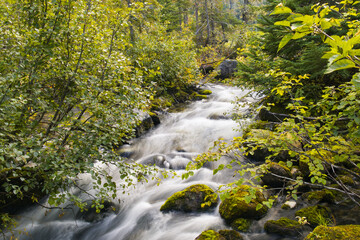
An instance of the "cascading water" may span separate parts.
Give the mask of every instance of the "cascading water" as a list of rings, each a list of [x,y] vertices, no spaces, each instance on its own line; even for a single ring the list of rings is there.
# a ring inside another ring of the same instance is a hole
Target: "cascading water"
[[[232,170],[222,171],[213,176],[213,170],[209,167],[196,170],[194,175],[183,181],[181,177],[167,178],[162,180],[158,187],[156,181],[150,181],[146,183],[138,183],[135,188],[130,190],[125,194],[119,194],[120,204],[118,214],[111,213],[99,221],[89,223],[80,218],[75,220],[78,210],[69,211],[59,217],[60,211],[53,210],[50,212],[45,209],[37,207],[22,214],[18,229],[26,229],[26,234],[19,235],[20,239],[53,240],[138,240],[142,239],[153,240],[193,240],[203,231],[210,228],[215,230],[228,228],[220,216],[217,208],[207,213],[180,213],[176,212],[164,213],[159,210],[166,199],[176,192],[182,190],[191,185],[198,183],[205,184],[216,190],[220,185],[234,180]],[[182,112],[178,113],[170,113],[166,115],[159,126],[140,138],[134,140],[129,146],[125,146],[131,154],[131,159],[144,164],[155,164],[160,168],[171,168],[180,176],[185,172],[184,168],[192,159],[212,146],[214,141],[220,138],[230,139],[240,134],[237,123],[231,119],[231,112],[234,106],[231,102],[237,97],[243,96],[249,92],[223,85],[206,85],[213,93],[209,99],[195,102]],[[244,234],[246,239],[272,239],[260,230],[255,233]],[[84,188],[91,189],[90,178],[86,175],[81,175]],[[114,168],[106,170],[113,173],[114,177],[121,181]],[[253,101],[249,96],[245,101]],[[244,107],[241,111],[248,111]]]

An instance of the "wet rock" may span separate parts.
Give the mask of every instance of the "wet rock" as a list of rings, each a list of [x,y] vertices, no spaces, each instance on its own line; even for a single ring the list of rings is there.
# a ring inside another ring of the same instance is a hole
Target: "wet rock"
[[[154,127],[154,123],[152,118],[149,113],[143,112],[139,114],[140,116],[140,123],[135,129],[135,133],[136,137],[138,137],[145,133],[145,132],[149,130],[153,127]]]
[[[321,226],[316,227],[313,232],[312,232],[304,239],[307,240],[356,240],[360,239],[360,225],[346,225],[331,227],[321,225]]]
[[[243,240],[243,238],[241,234],[236,231],[232,230],[220,230],[219,233],[221,235],[227,240]]]
[[[259,219],[263,217],[267,213],[268,209],[266,206],[262,206],[260,209],[256,210],[257,205],[262,202],[266,200],[264,196],[260,191],[255,188],[245,185],[241,185],[236,193],[231,193],[229,197],[224,200],[220,205],[219,212],[222,218],[224,218],[227,223],[231,223],[235,220],[239,218],[254,219]],[[245,202],[244,197],[249,196],[251,192],[255,192],[255,198],[248,203]]]
[[[218,202],[218,197],[216,193],[209,187],[203,184],[197,184],[189,187],[182,191],[175,193],[167,199],[165,203],[161,206],[160,210],[165,212],[170,211],[193,212],[201,212],[206,211],[216,206]]]
[[[239,219],[235,219],[231,224],[231,226],[234,230],[242,232],[247,232],[249,229],[251,225],[252,221],[253,220],[242,218],[237,218]]]
[[[85,207],[84,211],[78,213],[76,217],[78,219],[85,220],[83,221],[90,222],[97,222],[111,215],[111,214],[115,214],[119,212],[119,206],[112,202],[106,200],[102,203],[103,207],[104,208],[99,209],[100,212],[96,212],[96,207],[94,206],[92,201],[88,201],[87,203],[87,207]]]
[[[219,233],[213,230],[209,230],[202,232],[199,236],[194,239],[197,240],[211,240],[209,239],[214,240],[226,240],[226,238]]]
[[[319,225],[328,225],[332,223],[332,219],[333,219],[331,212],[331,210],[327,207],[326,207],[319,205],[314,205],[316,206],[312,206],[301,209],[297,211],[296,211],[295,215],[299,217],[305,217],[308,223],[313,227],[315,227]]]
[[[292,177],[290,169],[282,165],[275,163],[270,163],[270,166],[268,170],[268,173],[265,173],[261,178],[262,181],[264,185],[266,185],[270,187],[281,187],[285,185],[288,181],[280,177],[290,178]]]
[[[277,220],[270,220],[265,223],[264,228],[267,233],[276,234],[283,236],[296,236],[300,235],[303,229],[303,226],[297,221],[283,217]]]
[[[237,65],[237,61],[235,60],[227,59],[223,61],[218,67],[219,74],[218,74],[217,78],[222,79],[224,79],[232,77],[234,72],[236,72]]]

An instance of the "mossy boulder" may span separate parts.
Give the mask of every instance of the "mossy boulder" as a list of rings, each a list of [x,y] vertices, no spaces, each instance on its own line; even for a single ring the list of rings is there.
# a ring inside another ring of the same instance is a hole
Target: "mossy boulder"
[[[220,235],[221,235],[227,240],[243,240],[243,238],[241,234],[236,231],[232,230],[221,230],[219,231]]]
[[[250,148],[250,150],[252,146],[257,146],[251,139],[252,138],[263,139],[271,137],[273,133],[272,131],[263,129],[251,129],[251,130],[245,133],[243,137],[249,141],[243,144],[245,145],[245,146]],[[253,151],[246,151],[245,154],[246,157],[254,161],[261,162],[265,161],[266,157],[268,157],[271,153],[266,147],[258,146],[257,149]]]
[[[182,191],[175,193],[167,199],[165,203],[161,206],[160,210],[165,212],[170,211],[193,212],[200,212],[205,211],[211,208],[216,206],[218,202],[218,197],[216,193],[209,187],[203,184],[198,184],[190,186]]]
[[[251,225],[252,221],[251,219],[239,218],[232,221],[231,226],[234,230],[242,232],[247,232],[249,229]]]
[[[238,188],[236,192],[232,192],[229,197],[224,200],[220,205],[219,212],[222,218],[224,218],[227,223],[231,223],[235,220],[239,218],[254,219],[259,219],[263,217],[267,213],[268,209],[266,206],[262,206],[260,209],[256,210],[256,207],[264,201],[266,200],[263,194],[257,189],[246,185],[243,185]],[[248,204],[245,200],[245,197],[250,197],[252,192],[255,196]]]
[[[206,99],[209,97],[206,95],[199,94],[197,93],[193,93],[191,96],[192,99],[197,100],[201,100]]]
[[[360,239],[360,225],[346,225],[331,227],[321,225],[321,226],[316,227],[313,232],[312,232],[304,239],[307,240],[356,240]]]
[[[303,194],[302,197],[302,198],[308,202],[313,203],[327,202],[328,203],[334,203],[336,198],[336,193],[337,192],[326,189],[322,189],[322,190],[308,192]]]
[[[219,233],[213,230],[206,230],[208,231],[203,231],[199,236],[194,239],[196,240],[226,240],[226,238]]]
[[[301,209],[297,211],[296,211],[295,215],[301,217],[305,217],[309,224],[313,227],[315,227],[319,225],[327,225],[333,222],[331,211],[329,208],[319,205],[314,205],[316,206],[312,206]]]
[[[303,227],[299,222],[283,217],[277,220],[270,220],[265,223],[264,228],[267,233],[277,234],[283,236],[295,236],[300,235],[303,229]]]
[[[342,182],[343,184],[351,186],[357,186],[358,184],[359,183],[355,182],[353,178],[349,175],[339,175],[337,179],[338,180]]]
[[[288,167],[281,165],[277,163],[270,163],[270,166],[268,170],[268,173],[265,173],[261,178],[263,182],[263,184],[272,187],[281,187],[285,185],[288,180],[283,179],[282,177],[289,178],[291,178],[292,177],[290,169]],[[281,177],[279,177],[277,176],[281,176]]]
[[[212,94],[212,91],[207,89],[200,89],[199,92],[200,95],[208,95]]]

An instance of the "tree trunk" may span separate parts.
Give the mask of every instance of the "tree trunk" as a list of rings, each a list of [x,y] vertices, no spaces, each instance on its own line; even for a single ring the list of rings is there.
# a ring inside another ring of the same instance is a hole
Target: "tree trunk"
[[[130,40],[131,44],[134,44],[135,42],[135,34],[132,22],[133,18],[133,17],[131,14],[129,17],[129,28]],[[131,0],[127,0],[128,7],[130,8],[131,6]]]
[[[244,4],[242,14],[242,20],[246,23],[247,23],[249,19],[248,18],[247,5],[249,5],[249,0],[244,0]]]
[[[205,10],[206,17],[206,21],[207,35],[206,40],[204,45],[207,46],[209,44],[210,40],[210,33],[211,31],[210,26],[211,28],[210,24],[210,20],[208,10],[208,0],[205,0],[204,6]]]

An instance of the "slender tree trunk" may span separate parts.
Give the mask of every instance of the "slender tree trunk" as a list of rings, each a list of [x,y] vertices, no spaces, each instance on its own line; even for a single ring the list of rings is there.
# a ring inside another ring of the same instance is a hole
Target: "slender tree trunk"
[[[244,0],[244,2],[242,14],[242,20],[246,23],[247,23],[249,19],[248,18],[248,14],[247,5],[249,5],[249,0]]]
[[[134,44],[135,42],[135,34],[132,22],[133,22],[132,19],[133,21],[133,17],[131,14],[129,17],[129,28],[130,40],[131,44]],[[127,4],[130,9],[131,6],[131,0],[127,0]]]
[[[200,44],[201,37],[200,39],[201,34],[200,36],[199,21],[199,11],[198,13],[199,6],[199,2],[197,1],[195,1],[195,7],[194,5],[195,11],[195,16],[196,32],[195,34],[197,46],[198,45]]]
[[[204,46],[205,44],[205,46],[209,44],[210,40],[210,34],[211,30],[210,21],[208,9],[208,0],[205,0],[204,6],[205,10],[206,17],[206,21],[207,35],[206,40]]]

